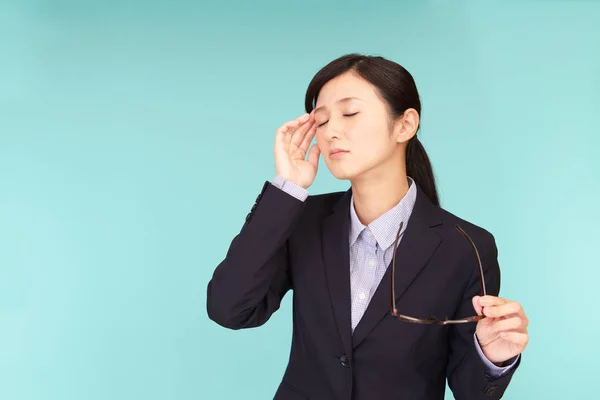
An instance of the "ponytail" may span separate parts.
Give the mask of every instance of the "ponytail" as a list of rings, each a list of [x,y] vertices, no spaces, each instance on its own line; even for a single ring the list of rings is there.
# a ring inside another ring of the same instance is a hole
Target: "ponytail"
[[[415,181],[435,206],[440,206],[432,167],[428,156],[423,146],[416,136],[408,141],[406,151],[406,174]]]

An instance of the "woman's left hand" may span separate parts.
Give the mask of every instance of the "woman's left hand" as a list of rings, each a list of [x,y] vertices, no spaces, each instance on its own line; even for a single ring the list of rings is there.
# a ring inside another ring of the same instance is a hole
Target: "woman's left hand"
[[[484,355],[492,362],[500,366],[506,361],[518,355],[523,352],[529,341],[529,337],[527,327],[529,322],[521,305],[517,302],[498,297],[490,296],[475,296],[473,299],[473,305],[478,315],[482,315],[486,316],[478,322],[476,328],[476,335]]]

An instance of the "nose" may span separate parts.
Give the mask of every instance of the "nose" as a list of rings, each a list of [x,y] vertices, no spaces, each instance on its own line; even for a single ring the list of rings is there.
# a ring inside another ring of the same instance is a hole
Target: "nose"
[[[341,124],[337,123],[332,119],[326,124],[325,129],[324,136],[326,140],[331,141],[335,139],[339,139],[342,137],[342,133],[343,129],[342,130]]]

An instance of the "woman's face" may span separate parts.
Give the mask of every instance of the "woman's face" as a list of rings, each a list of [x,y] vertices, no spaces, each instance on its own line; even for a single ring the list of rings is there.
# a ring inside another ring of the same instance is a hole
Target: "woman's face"
[[[368,82],[350,72],[339,76],[326,83],[320,91],[315,108],[316,134],[317,142],[328,168],[337,179],[353,179],[379,167],[386,168],[389,161],[400,163],[397,150],[398,136],[393,133],[395,126],[390,123],[390,119],[386,105],[376,92],[374,87]]]

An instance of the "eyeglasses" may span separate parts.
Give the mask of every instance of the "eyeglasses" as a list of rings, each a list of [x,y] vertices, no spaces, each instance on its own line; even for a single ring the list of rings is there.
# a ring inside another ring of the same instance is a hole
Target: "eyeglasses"
[[[433,316],[426,318],[417,318],[399,314],[395,304],[395,276],[396,254],[398,242],[403,225],[402,221],[397,233],[395,241],[392,261],[391,284],[391,312],[392,316],[401,321],[422,324],[435,324],[442,325],[466,323],[475,322],[480,320],[485,316],[481,315],[477,315],[465,318],[453,320],[448,319],[442,320]],[[481,261],[478,250],[473,241],[469,236],[459,225],[455,225],[455,227],[470,243],[474,251],[478,264],[480,279],[480,289],[482,297],[486,295],[485,284],[482,264]]]

